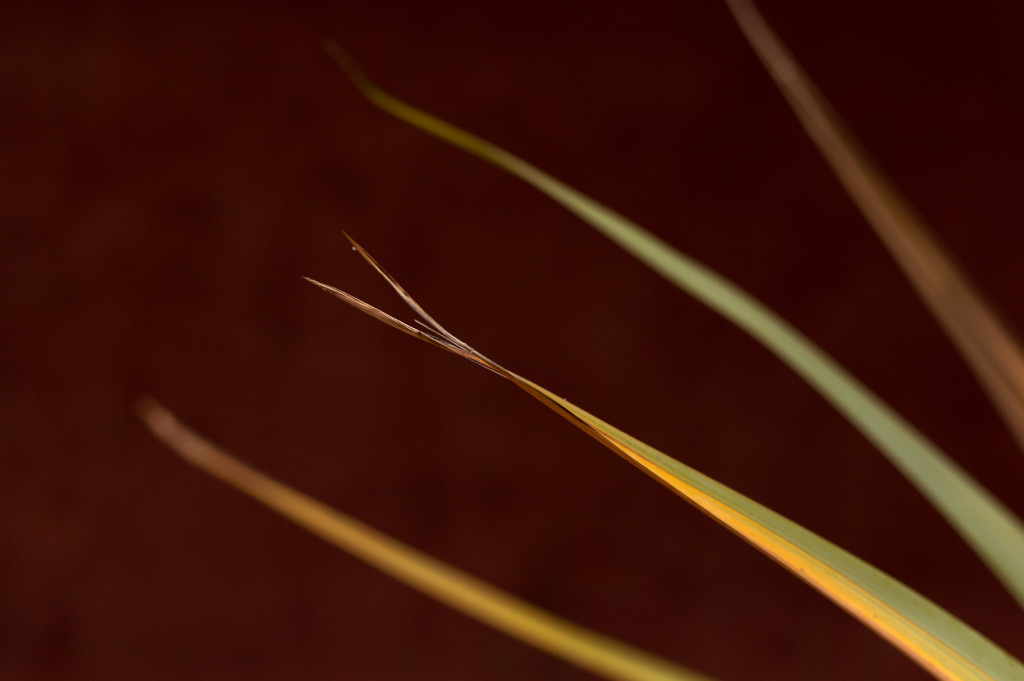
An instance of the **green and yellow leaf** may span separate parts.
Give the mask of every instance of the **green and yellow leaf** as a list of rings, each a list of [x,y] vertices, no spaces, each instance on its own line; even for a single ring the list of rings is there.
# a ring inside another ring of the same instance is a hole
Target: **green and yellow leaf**
[[[1019,518],[914,427],[795,328],[739,287],[634,223],[541,170],[493,144],[399,100],[377,87],[333,44],[326,45],[329,52],[367,98],[387,112],[522,179],[555,200],[670,281],[746,331],[800,375],[859,430],[895,465],[944,517],[1024,607],[1024,527]]]

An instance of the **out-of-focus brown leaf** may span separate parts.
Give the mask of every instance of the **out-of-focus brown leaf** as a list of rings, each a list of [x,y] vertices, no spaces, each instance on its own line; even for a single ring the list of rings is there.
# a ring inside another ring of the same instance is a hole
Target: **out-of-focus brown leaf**
[[[739,26],[796,114],[807,133],[834,171],[842,184],[967,362],[1024,452],[1024,352],[1006,326],[941,245],[920,216],[874,163],[750,0],[726,0]]]

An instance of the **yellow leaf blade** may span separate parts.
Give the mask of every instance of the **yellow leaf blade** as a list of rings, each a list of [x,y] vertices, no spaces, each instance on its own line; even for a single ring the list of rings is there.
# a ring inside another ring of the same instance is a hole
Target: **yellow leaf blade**
[[[852,198],[967,362],[1020,446],[1024,450],[1024,355],[1018,342],[934,236],[923,220],[874,163],[750,0],[726,0],[738,25],[785,97],[807,133]]]
[[[729,280],[692,259],[628,219],[501,148],[403,102],[375,86],[336,45],[328,44],[328,51],[368,99],[392,115],[489,162],[527,182],[581,218],[658,273],[751,335],[811,385],[890,460],[943,516],[1023,607],[1024,603],[1024,527],[1019,518],[916,429],[795,328]]]
[[[252,497],[311,532],[417,590],[498,630],[585,669],[608,678],[623,681],[714,681],[708,677],[562,619],[391,538],[255,470],[227,454],[185,426],[165,408],[151,399],[139,403],[139,415],[157,437],[188,461]]]
[[[542,387],[488,359],[461,340],[452,337],[423,312],[424,324],[451,338],[443,348],[475,362],[508,379],[590,435],[755,546],[870,627],[940,679],[955,680],[1024,681],[1024,667],[1016,659],[958,619],[905,585],[801,526],[619,430]],[[385,313],[335,288],[313,281],[315,285],[379,320]],[[423,309],[353,241],[356,250],[374,265],[417,314]]]
[[[935,676],[942,679],[1024,679],[1024,667],[1008,654],[962,622],[898,581],[826,540],[767,508],[625,434],[590,414],[548,393],[549,397],[607,438],[608,445],[636,463],[649,474],[760,550],[885,638]]]

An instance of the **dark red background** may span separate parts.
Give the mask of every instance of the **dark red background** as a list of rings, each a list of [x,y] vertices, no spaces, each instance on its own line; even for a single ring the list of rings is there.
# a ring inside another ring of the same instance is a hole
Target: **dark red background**
[[[1023,460],[970,375],[825,166],[719,2],[367,3],[4,3],[0,12],[0,173],[3,235],[0,403],[0,677],[7,679],[565,679],[587,675],[440,607],[298,529],[179,460],[149,436],[130,410],[137,395],[151,393],[211,438],[272,474],[420,548],[567,617],[725,680],[922,679],[926,674],[825,599],[497,377],[376,324],[300,280],[308,274],[404,314],[391,292],[345,245],[342,228],[361,240],[444,324],[488,355],[718,479],[807,525],[916,587],[1021,656],[1022,613],[930,508],[860,435],[766,351],[527,186],[390,118],[365,102],[319,50],[321,37],[335,37],[391,92],[503,145],[631,217],[746,288],[804,330],[1022,513]],[[1020,4],[1005,2],[766,2],[762,9],[824,91],[1014,326],[1024,326],[1020,302],[1024,158]]]

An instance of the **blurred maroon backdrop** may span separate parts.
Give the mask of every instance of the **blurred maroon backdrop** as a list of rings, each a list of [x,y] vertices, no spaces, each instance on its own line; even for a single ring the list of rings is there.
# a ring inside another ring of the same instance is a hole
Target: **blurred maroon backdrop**
[[[722,679],[923,679],[926,674],[815,592],[516,390],[488,373],[379,325],[302,282],[300,274],[319,278],[407,316],[395,297],[347,247],[341,229],[359,238],[445,325],[490,356],[863,556],[952,610],[1020,656],[1022,614],[946,525],[862,437],[766,351],[527,186],[388,117],[364,101],[320,51],[322,37],[337,38],[378,82],[400,97],[488,137],[614,207],[755,293],[850,368],[1021,513],[1024,462],[968,372],[811,146],[721,3],[599,2],[585,3],[365,2],[3,3],[0,13],[2,250],[0,676],[5,679],[569,679],[589,676],[440,607],[298,529],[180,461],[148,435],[130,409],[139,394],[154,394],[188,422],[244,459],[391,534],[566,617],[640,645]],[[763,11],[831,100],[1015,327],[1020,328],[1024,132],[1018,2],[766,2]]]

